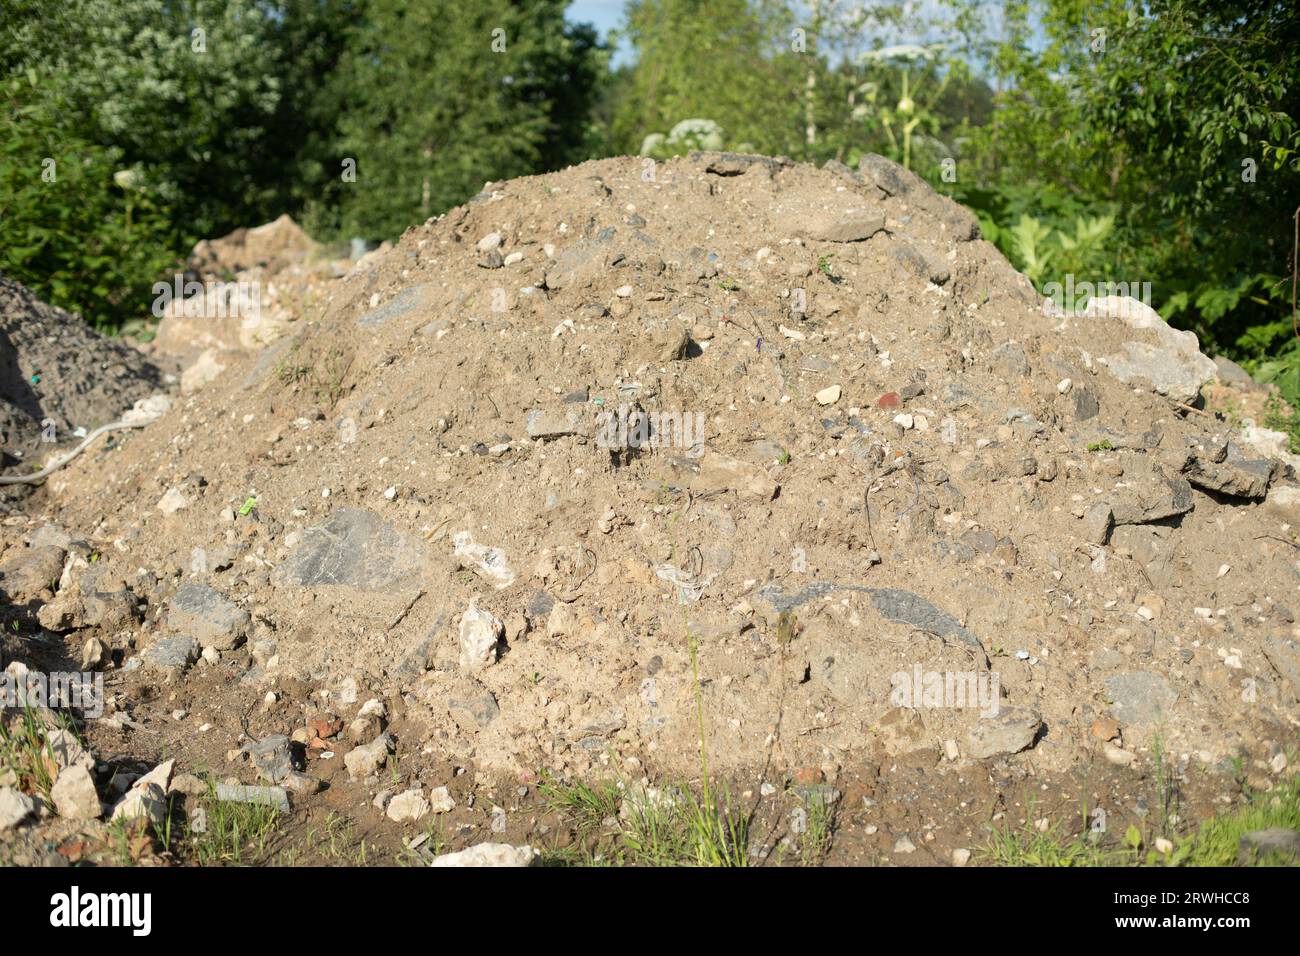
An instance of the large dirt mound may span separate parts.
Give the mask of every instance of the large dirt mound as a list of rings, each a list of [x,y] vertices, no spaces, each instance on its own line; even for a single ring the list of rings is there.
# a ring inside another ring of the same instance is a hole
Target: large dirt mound
[[[120,417],[134,402],[161,389],[159,370],[129,344],[99,335],[75,315],[40,301],[30,289],[0,274],[0,443],[4,466],[23,462],[25,471],[33,461],[75,439],[77,429],[90,430]]]
[[[1030,286],[979,233],[975,218],[895,165],[872,156],[857,171],[718,153],[658,163],[625,157],[489,186],[473,201],[407,232],[397,246],[334,283],[324,319],[237,363],[105,461],[77,461],[49,491],[51,516],[104,542],[95,595],[130,593],[147,601],[144,623],[103,629],[135,681],[148,685],[184,672],[201,646],[211,651],[180,680],[193,714],[206,685],[212,714],[233,681],[281,695],[258,731],[292,733],[312,717],[353,716],[358,701],[381,696],[410,749],[493,768],[587,771],[603,763],[678,772],[698,766],[697,692],[713,767],[840,767],[890,754],[934,755],[928,765],[1005,757],[1047,770],[1069,768],[1100,753],[1121,765],[1158,743],[1181,760],[1218,765],[1295,726],[1300,667],[1294,635],[1296,490],[1285,464],[1261,458],[1216,418],[1191,406],[1214,370],[1190,338],[1125,300],[1098,300],[1087,315],[1044,310]],[[75,597],[61,596],[41,623],[75,627]],[[954,701],[963,679],[994,694]]]

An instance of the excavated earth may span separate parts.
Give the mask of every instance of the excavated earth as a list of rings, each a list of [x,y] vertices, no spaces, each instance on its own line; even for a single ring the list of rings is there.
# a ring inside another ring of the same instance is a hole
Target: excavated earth
[[[165,753],[187,771],[258,784],[285,776],[258,759],[258,741],[284,734],[293,742],[295,812],[344,814],[382,843],[414,832],[384,817],[384,793],[449,786],[455,848],[487,838],[544,845],[557,835],[534,796],[539,779],[620,779],[635,787],[700,782],[701,758],[743,798],[770,802],[773,840],[782,839],[786,788],[822,787],[842,808],[835,861],[949,862],[952,850],[984,844],[992,821],[1077,816],[1081,800],[1138,819],[1173,778],[1189,821],[1231,801],[1237,774],[1266,789],[1295,757],[1300,668],[1295,617],[1300,486],[1275,434],[1236,431],[1198,397],[1217,371],[1194,343],[1130,301],[1099,300],[1081,314],[1046,307],[962,208],[879,156],[854,169],[708,152],[661,163],[623,157],[499,184],[355,265],[265,349],[222,357],[223,370],[152,425],[75,461],[3,522],[3,580],[16,628],[2,650],[33,667],[86,663],[104,670],[111,700],[86,733],[100,759],[144,770]]]

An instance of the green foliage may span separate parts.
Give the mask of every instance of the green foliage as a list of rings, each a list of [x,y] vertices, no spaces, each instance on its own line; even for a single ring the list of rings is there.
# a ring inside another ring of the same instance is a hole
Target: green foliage
[[[994,41],[977,37],[970,50],[988,62],[1001,89],[990,124],[969,129],[968,174],[955,193],[979,211],[986,233],[1039,284],[1073,273],[1081,280],[1151,281],[1156,307],[1170,320],[1197,333],[1206,352],[1225,352],[1262,377],[1277,382],[1290,400],[1300,399],[1300,354],[1292,340],[1288,292],[1293,211],[1300,205],[1300,15],[1292,6],[1242,0],[1227,3],[1198,0],[1161,0],[1139,8],[1121,0],[1047,0],[1007,5],[1006,35]],[[1026,216],[1082,244],[1048,243]],[[1112,215],[1114,228],[1079,233],[1073,225],[1081,215],[1099,227]],[[1028,43],[1037,23],[1044,42]]]
[[[0,81],[0,271],[28,285],[50,303],[80,313],[92,324],[107,329],[148,312],[152,281],[171,264],[171,227],[151,192],[114,181],[121,168],[119,151],[83,139],[67,125],[68,105],[50,97],[36,71]]]
[[[474,4],[442,0],[413,4],[398,0],[369,0],[364,15],[350,32],[331,89],[341,105],[332,191],[344,231],[372,238],[389,237],[475,194],[486,181],[508,178],[585,158],[592,90],[604,56],[590,31],[565,28],[562,0],[532,0],[523,4],[495,0]],[[355,160],[355,182],[342,181],[340,163]]]

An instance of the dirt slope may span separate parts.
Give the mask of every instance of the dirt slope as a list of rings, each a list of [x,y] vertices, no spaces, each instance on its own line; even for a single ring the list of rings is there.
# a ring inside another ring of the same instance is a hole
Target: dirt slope
[[[431,759],[513,774],[690,773],[700,765],[695,666],[711,767],[728,774],[770,766],[821,778],[903,756],[957,769],[1004,758],[1037,772],[1065,772],[1094,760],[1142,767],[1157,743],[1181,763],[1221,769],[1236,755],[1266,761],[1295,736],[1300,675],[1295,623],[1297,493],[1287,464],[1262,457],[1217,418],[1188,406],[1216,370],[1186,335],[1115,299],[1076,316],[1045,307],[964,210],[878,156],[856,171],[716,153],[658,163],[624,157],[488,186],[477,199],[406,233],[396,247],[333,283],[323,319],[230,368],[111,455],[79,461],[51,481],[42,505],[48,518],[95,541],[103,554],[95,590],[143,602],[109,627],[78,630],[46,613],[74,644],[98,632],[127,676],[127,700],[157,694],[235,743],[241,728],[223,694],[276,691],[279,701],[257,711],[251,736],[301,731],[311,718],[354,718],[360,702],[378,697],[403,748]],[[994,694],[954,705],[954,680]],[[314,750],[307,771],[345,779]],[[191,636],[179,662],[154,651]],[[19,549],[36,523],[6,528]]]

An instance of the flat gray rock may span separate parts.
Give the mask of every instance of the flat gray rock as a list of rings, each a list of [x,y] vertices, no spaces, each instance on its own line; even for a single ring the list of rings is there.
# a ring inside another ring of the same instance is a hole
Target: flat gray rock
[[[248,753],[253,765],[263,779],[273,784],[278,784],[287,778],[293,770],[293,766],[289,738],[284,735],[274,735],[263,739],[251,742],[243,748]]]
[[[973,759],[986,759],[1014,754],[1029,748],[1033,743],[1042,724],[1041,718],[1037,713],[1025,708],[1000,708],[998,714],[988,717],[981,717],[967,733],[965,754]]]
[[[198,658],[199,644],[193,637],[186,635],[179,635],[158,640],[142,653],[143,664],[157,670],[176,672],[183,672]]]
[[[428,284],[420,284],[406,289],[387,302],[381,304],[358,319],[356,324],[364,328],[372,328],[381,326],[430,304],[437,291],[436,287]]]
[[[801,230],[802,234],[811,239],[838,243],[846,243],[864,241],[885,228],[885,217],[879,209],[872,207],[837,211],[815,215],[803,224]]]
[[[1182,473],[1192,485],[1202,489],[1242,498],[1261,499],[1266,496],[1270,485],[1280,469],[1280,464],[1268,459],[1255,459],[1229,458],[1225,461],[1216,463],[1201,456],[1192,455],[1187,457],[1181,469]]]
[[[830,582],[813,582],[798,592],[787,593],[778,585],[768,585],[761,589],[758,595],[778,611],[789,610],[836,590],[851,590],[869,594],[877,611],[888,620],[909,625],[923,631],[945,637],[954,637],[966,644],[986,653],[978,637],[972,632],[961,626],[957,619],[919,595],[906,590],[889,588],[872,588],[859,585],[843,585]]]
[[[1183,514],[1192,510],[1194,502],[1191,486],[1187,480],[1179,477],[1171,478],[1155,475],[1147,475],[1130,479],[1126,477],[1126,486],[1107,496],[1115,525],[1144,524]]]
[[[290,805],[287,790],[277,786],[256,786],[217,784],[215,788],[215,796],[218,801],[268,806],[283,814],[290,813]]]
[[[1156,723],[1169,712],[1178,698],[1178,694],[1163,676],[1145,671],[1137,671],[1119,674],[1107,679],[1105,683],[1106,691],[1112,701],[1111,712],[1121,725],[1146,726]]]
[[[1265,657],[1273,667],[1287,682],[1293,695],[1300,700],[1300,643],[1293,639],[1280,635],[1267,635],[1262,642],[1262,650]]]
[[[205,584],[188,583],[181,586],[169,602],[168,626],[172,631],[189,634],[203,646],[212,646],[220,650],[229,650],[243,642],[250,619],[249,613],[236,605],[219,592]]]
[[[397,531],[370,511],[345,507],[335,511],[324,524],[304,531],[300,542],[272,576],[275,583],[307,587],[343,585],[370,591],[387,590],[419,578],[426,565],[425,548],[419,539]]]

